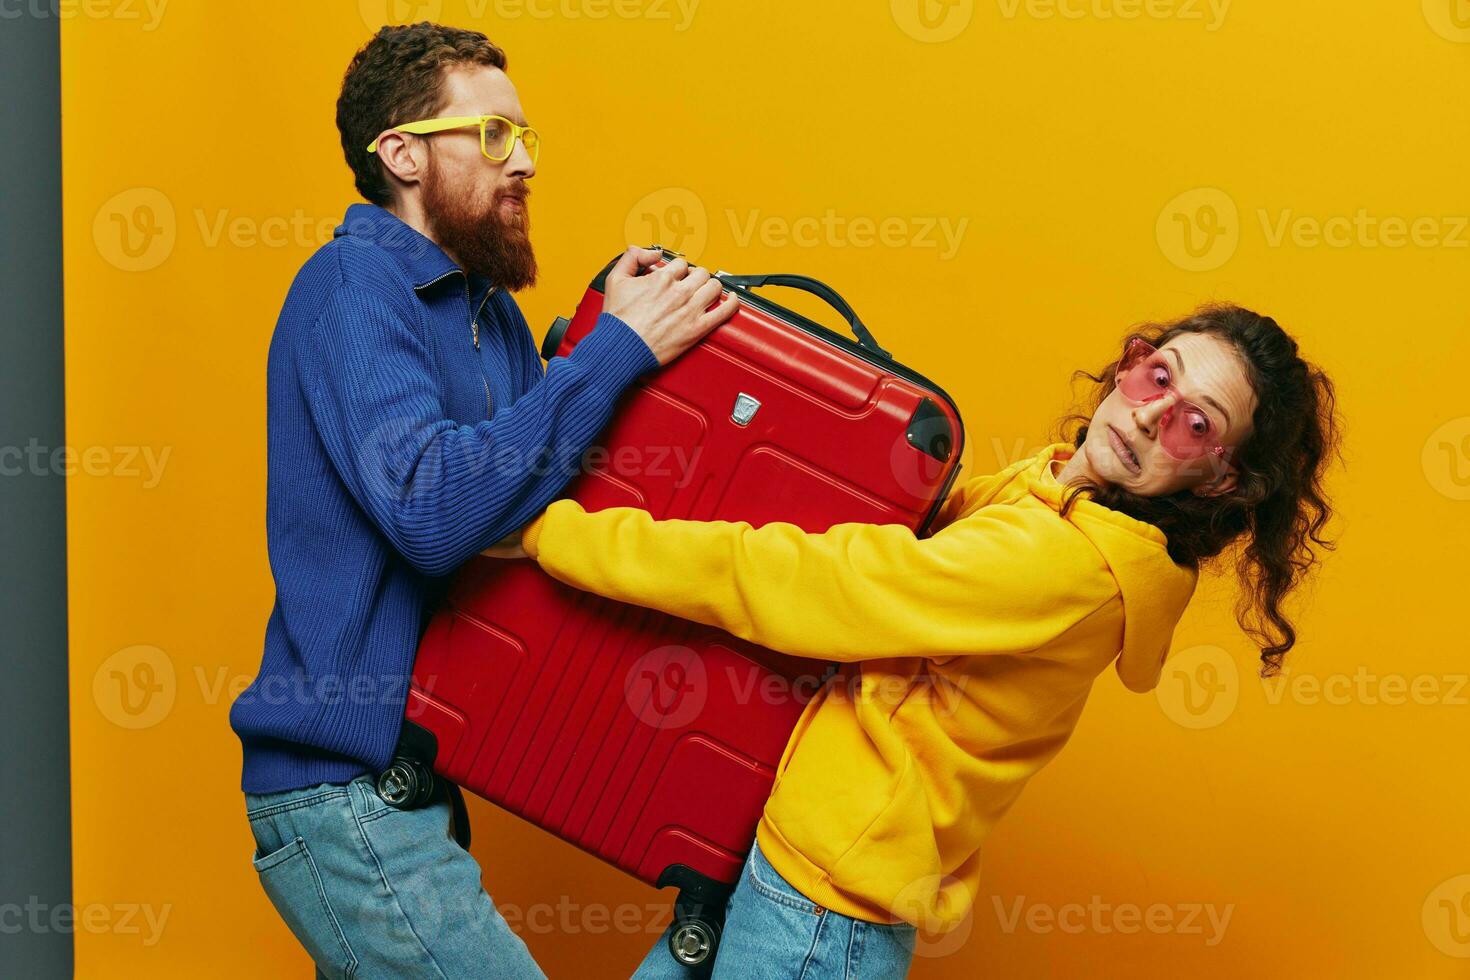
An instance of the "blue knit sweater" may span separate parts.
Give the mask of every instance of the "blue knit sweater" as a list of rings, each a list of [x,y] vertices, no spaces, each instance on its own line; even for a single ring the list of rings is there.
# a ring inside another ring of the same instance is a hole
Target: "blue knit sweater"
[[[233,703],[229,719],[243,746],[242,789],[260,793],[342,781],[386,767],[398,738],[415,650],[428,615],[457,566],[530,520],[556,497],[607,420],[622,389],[658,362],[648,347],[623,321],[604,313],[572,354],[543,367],[524,317],[509,294],[458,268],[440,248],[383,208],[354,203],[331,240],[306,261],[289,290],[270,344],[267,371],[267,547],[276,588],[259,674]]]

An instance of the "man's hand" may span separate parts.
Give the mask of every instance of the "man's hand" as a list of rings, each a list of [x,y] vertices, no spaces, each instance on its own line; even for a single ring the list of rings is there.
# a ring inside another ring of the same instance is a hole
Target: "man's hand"
[[[661,366],[672,361],[717,326],[729,320],[740,302],[733,292],[712,309],[708,309],[720,295],[722,286],[708,271],[679,258],[658,269],[639,276],[638,272],[660,260],[660,250],[630,247],[605,277],[604,311],[627,323],[647,344]]]
[[[502,539],[480,553],[482,556],[501,559],[517,559],[529,557],[522,547],[523,527]]]

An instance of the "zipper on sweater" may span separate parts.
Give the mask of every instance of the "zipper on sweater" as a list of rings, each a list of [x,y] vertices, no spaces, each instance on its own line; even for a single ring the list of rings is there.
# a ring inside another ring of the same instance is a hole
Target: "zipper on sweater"
[[[465,276],[465,287],[467,306],[471,311],[470,325],[471,329],[473,347],[477,353],[480,349],[478,337],[478,320],[490,295],[494,292],[495,287],[491,286],[482,300],[478,310],[473,309],[469,278]],[[493,406],[487,378],[485,376],[477,354],[477,365],[480,371],[487,404],[487,417],[493,413]]]

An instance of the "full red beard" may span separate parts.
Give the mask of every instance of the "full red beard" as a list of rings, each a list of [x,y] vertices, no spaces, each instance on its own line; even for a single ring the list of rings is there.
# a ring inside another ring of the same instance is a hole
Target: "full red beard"
[[[484,276],[494,285],[512,292],[536,285],[537,265],[529,235],[528,187],[523,180],[497,191],[487,206],[477,206],[477,201],[450,192],[432,156],[423,187],[423,205],[430,228],[438,244],[461,262],[466,271]],[[521,210],[507,219],[502,212],[501,202],[508,199],[520,199]]]

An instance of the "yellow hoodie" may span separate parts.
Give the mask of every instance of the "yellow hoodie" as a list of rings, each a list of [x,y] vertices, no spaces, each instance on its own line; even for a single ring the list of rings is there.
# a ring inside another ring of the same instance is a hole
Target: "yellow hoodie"
[[[977,895],[981,843],[1033,775],[1063,747],[1078,721],[1093,680],[1116,657],[1116,671],[1128,688],[1142,693],[1155,687],[1177,622],[1194,591],[1197,574],[1172,562],[1159,529],[1081,497],[1065,520],[1058,515],[1063,489],[1052,470],[1073,452],[1068,443],[1056,443],[994,475],[974,478],[948,496],[931,537],[920,539],[902,525],[842,524],[816,535],[788,525],[658,520],[638,508],[612,508],[589,514],[573,501],[557,501],[525,531],[523,548],[552,576],[575,587],[704,623],[785,653],[846,663],[805,709],[787,745],[756,836],[762,851],[779,873],[817,904],[856,918],[879,922],[905,921],[939,932],[962,922]]]

